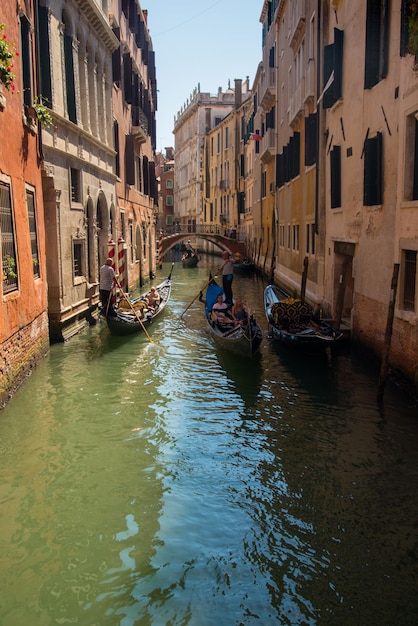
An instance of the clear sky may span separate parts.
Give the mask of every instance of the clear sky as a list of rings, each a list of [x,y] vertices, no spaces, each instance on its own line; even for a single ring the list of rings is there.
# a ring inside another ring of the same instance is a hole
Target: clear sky
[[[263,5],[263,0],[141,0],[141,9],[148,9],[148,25],[155,53],[158,96],[157,125],[157,150],[164,151],[165,147],[174,146],[174,117],[185,103],[200,82],[200,91],[216,94],[220,86],[224,92],[228,87],[228,80],[233,88],[235,78],[244,80],[249,76],[251,88],[258,65],[262,58],[262,27],[259,20]]]

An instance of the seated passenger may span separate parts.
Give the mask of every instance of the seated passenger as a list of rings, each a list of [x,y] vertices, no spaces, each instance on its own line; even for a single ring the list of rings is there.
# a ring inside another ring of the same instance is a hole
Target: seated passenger
[[[158,308],[158,307],[160,303],[160,296],[156,290],[156,288],[152,287],[147,295],[148,305],[148,307],[154,309]]]
[[[232,308],[231,313],[233,317],[236,324],[244,325],[248,322],[249,313],[247,307],[245,306],[240,298],[237,298]]]
[[[233,324],[233,319],[229,312],[229,307],[227,303],[223,301],[223,294],[218,294],[217,298],[217,302],[213,305],[212,310],[214,316],[214,320],[219,324],[224,325],[229,325]]]

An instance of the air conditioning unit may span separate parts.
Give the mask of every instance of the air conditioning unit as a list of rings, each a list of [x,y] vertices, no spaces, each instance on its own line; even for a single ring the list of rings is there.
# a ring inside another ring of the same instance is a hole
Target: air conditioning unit
[[[270,185],[270,193],[274,194],[275,192],[275,183],[271,182]]]

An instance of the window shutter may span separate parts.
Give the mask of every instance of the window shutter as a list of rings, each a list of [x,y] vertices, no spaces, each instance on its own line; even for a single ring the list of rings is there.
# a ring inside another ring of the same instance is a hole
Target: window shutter
[[[383,27],[381,46],[382,46],[381,51],[380,78],[381,79],[386,77],[388,72],[389,41],[389,25],[390,21],[389,6],[389,0],[383,0],[382,5],[382,29]]]
[[[331,208],[336,208],[341,207],[341,146],[334,146],[334,147],[330,154],[330,167],[331,189]]]
[[[120,46],[112,54],[112,79],[114,83],[121,84],[121,59]],[[112,30],[119,41],[120,41],[120,28],[116,28]]]
[[[69,119],[74,123],[77,123],[75,94],[74,73],[73,47],[72,42],[72,36],[66,34],[64,37],[64,46],[65,68],[66,87],[67,107]]]
[[[364,198],[363,202],[365,206],[372,206],[382,204],[383,198],[383,137],[382,133],[378,133],[375,137],[367,140],[365,145],[364,158]]]
[[[129,53],[125,53],[123,56],[124,85],[124,98],[127,103],[130,104],[132,103],[132,59]]]
[[[50,50],[49,43],[50,39],[48,29],[48,7],[38,6],[39,22],[39,55],[40,59],[41,87],[41,92],[44,98],[48,100],[48,103],[52,104],[51,74],[50,57]]]
[[[415,120],[415,142],[414,157],[413,180],[413,195],[412,200],[418,200],[418,120]]]
[[[364,85],[365,89],[370,89],[379,82],[379,46],[381,34],[380,18],[381,0],[367,0],[367,6],[366,29],[365,73]]]
[[[274,68],[275,66],[275,47],[273,46],[269,51],[269,66],[270,68]]]
[[[125,172],[126,184],[131,185],[135,185],[135,172],[134,143],[134,139],[132,135],[126,135],[125,152]]]
[[[290,178],[289,171],[289,147],[287,144],[283,149],[283,182],[285,183],[289,182]]]
[[[344,31],[334,28],[334,48],[333,52],[334,66],[334,81],[332,85],[333,94],[334,98],[334,102],[342,98],[343,58],[343,51]]]
[[[323,87],[324,89],[331,75],[334,68],[334,44],[330,44],[324,47],[324,79]],[[333,84],[325,92],[323,98],[323,108],[326,109],[331,108],[335,102],[333,92]]]
[[[149,195],[149,163],[148,159],[145,155],[142,160],[143,166],[143,171],[144,191],[144,195]]]

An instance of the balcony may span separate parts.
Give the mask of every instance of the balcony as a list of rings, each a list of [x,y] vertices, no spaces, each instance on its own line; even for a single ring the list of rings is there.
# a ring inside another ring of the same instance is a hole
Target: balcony
[[[289,117],[289,124],[292,125],[294,121],[298,118],[298,116],[304,113],[305,87],[305,80],[301,79],[293,94],[290,98]]]
[[[310,59],[308,63],[305,78],[305,92],[304,101],[306,102],[315,99],[316,88],[315,81],[315,63],[314,59]]]
[[[132,126],[132,134],[137,141],[144,143],[148,138],[148,122],[146,117],[141,107],[139,106],[131,106]]]
[[[275,158],[276,150],[276,146],[275,129],[271,128],[266,131],[266,132],[260,142],[260,160],[265,164],[269,163],[273,159]]]
[[[275,68],[268,67],[263,74],[261,81],[260,98],[260,104],[265,111],[269,111],[275,103],[276,76]]]
[[[290,3],[291,10],[289,27],[289,36],[290,46],[295,50],[298,46],[302,38],[305,31],[305,13],[304,0],[292,0],[292,3]]]

